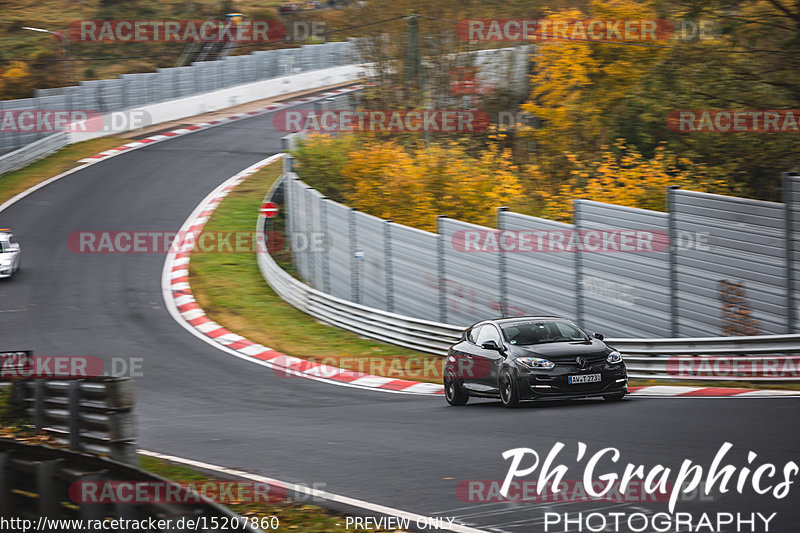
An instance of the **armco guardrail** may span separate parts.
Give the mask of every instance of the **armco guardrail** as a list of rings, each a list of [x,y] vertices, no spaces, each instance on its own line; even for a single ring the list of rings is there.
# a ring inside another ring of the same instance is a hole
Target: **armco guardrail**
[[[0,156],[0,176],[6,173],[23,167],[60,149],[69,144],[69,137],[67,133],[63,132],[59,132],[45,137],[4,155]]]
[[[267,283],[287,302],[323,322],[352,331],[362,336],[442,356],[446,354],[448,347],[459,337],[463,327],[391,313],[338,298],[314,288],[285,272],[266,251],[259,251],[257,257],[260,270]],[[742,366],[740,371],[714,376],[700,375],[694,376],[669,371],[676,364],[674,356],[686,356],[700,362],[702,357],[715,356],[728,356],[740,361],[747,361],[750,365],[773,366],[796,359],[783,357],[789,354],[800,354],[800,335],[778,335],[774,336],[649,339],[609,338],[606,342],[622,351],[632,377],[713,381],[795,381],[800,379],[796,373],[792,376],[754,376],[747,374],[747,368]],[[286,174],[267,194],[266,199],[271,201],[279,187],[283,187],[291,174],[291,157],[284,160]],[[259,215],[257,231],[264,229],[265,218]]]
[[[138,461],[136,453],[136,426],[133,412],[134,402],[133,381],[129,378],[110,378],[55,380],[18,380],[13,382],[13,396],[17,408],[32,419],[37,433],[48,433],[73,450],[106,455],[118,461],[134,464]]]
[[[187,487],[122,463],[106,459],[43,446],[33,446],[7,439],[0,439],[0,517],[9,524],[11,518],[32,521],[26,529],[15,520],[16,525],[3,530],[33,530],[40,519],[98,521],[115,520],[140,521],[136,526],[121,528],[115,530],[178,531],[192,530],[203,531],[242,531],[250,533],[259,532],[249,521],[214,502],[202,500]],[[165,487],[160,494],[170,494],[170,502],[88,503],[74,500],[71,496],[76,492],[68,490],[73,483],[109,482],[113,481],[151,484]],[[50,522],[51,527],[39,528],[43,531],[77,531],[82,528],[77,525],[59,527]],[[142,521],[149,519],[156,529],[141,527]],[[165,527],[159,527],[159,520]]]
[[[294,175],[285,184],[285,213],[291,238],[324,234],[326,247],[292,247],[293,259],[302,279],[313,287],[341,299],[428,321],[465,325],[504,312],[509,315],[556,315],[570,317],[588,328],[618,338],[686,338],[797,334],[800,330],[795,310],[800,299],[800,287],[793,281],[800,271],[795,241],[800,239],[800,208],[800,176],[784,175],[787,202],[777,203],[677,189],[668,190],[668,213],[576,199],[574,225],[498,209],[496,227],[482,226],[442,216],[437,219],[437,231],[424,231],[367,214],[327,198]]]
[[[372,308],[337,298],[313,288],[293,277],[282,269],[266,251],[258,251],[257,256],[259,268],[264,278],[279,296],[294,306],[321,321],[353,332],[363,336],[437,355],[445,355],[449,346],[460,336],[462,329],[456,326],[417,319]],[[267,200],[271,199],[275,191],[283,183],[281,178],[267,194]],[[264,216],[259,214],[257,232],[264,227]],[[287,157],[283,163],[291,164]]]
[[[266,80],[284,78],[298,74],[346,65],[352,65],[358,62],[355,42],[348,41],[256,52],[248,55],[230,56],[222,60],[201,62],[186,67],[164,68],[152,73],[124,74],[114,79],[83,81],[77,86],[37,90],[34,98],[0,101],[0,113],[28,111],[39,112],[50,110],[69,110],[88,111],[105,115],[126,110],[142,109],[157,103],[180,100],[197,95],[207,95],[237,86],[243,86]],[[51,134],[31,128],[20,128],[15,131],[4,129],[0,134],[0,154],[25,146]],[[236,101],[234,94],[225,94],[225,105],[217,104],[211,99],[206,98],[204,112],[245,103],[241,98]],[[280,94],[304,89],[287,86]],[[125,131],[124,124],[115,125],[114,132]],[[85,140],[84,136],[76,140]]]

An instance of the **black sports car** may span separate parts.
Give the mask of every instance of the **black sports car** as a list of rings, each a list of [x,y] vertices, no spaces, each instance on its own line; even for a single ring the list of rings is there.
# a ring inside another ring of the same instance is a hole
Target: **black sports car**
[[[569,320],[558,317],[520,317],[482,321],[465,330],[460,340],[450,348],[444,368],[445,397],[450,405],[465,405],[470,396],[492,398],[499,398],[505,407],[514,407],[522,400],[602,397],[608,400],[620,400],[627,394],[627,373],[622,357],[618,351],[604,343],[602,335],[589,333]]]

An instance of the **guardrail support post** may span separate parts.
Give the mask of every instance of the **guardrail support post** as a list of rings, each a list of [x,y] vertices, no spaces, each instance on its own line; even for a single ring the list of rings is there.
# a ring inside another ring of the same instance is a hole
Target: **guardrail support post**
[[[350,260],[351,288],[351,300],[356,303],[361,304],[361,299],[360,282],[358,269],[360,260],[356,258],[357,244],[356,224],[355,219],[356,209],[350,208],[348,212],[348,224]]]
[[[45,381],[42,379],[36,379],[34,387],[34,424],[36,434],[41,433],[45,423]]]
[[[105,517],[105,510],[106,504],[100,503],[80,503],[80,520],[103,520]],[[104,480],[106,471],[102,471],[102,473],[97,473],[82,475],[79,480],[81,482],[97,483]]]
[[[327,197],[323,196],[319,200],[320,220],[320,231],[322,232],[323,240],[322,278],[322,291],[330,295],[331,290],[330,283],[330,249],[331,241],[328,229],[328,204]]]
[[[38,496],[38,515],[46,517],[57,518],[61,515],[60,495],[61,491],[58,482],[54,482],[56,469],[63,462],[59,459],[38,462],[35,467],[36,477],[36,484]]]
[[[69,448],[76,451],[80,450],[80,381],[76,380],[72,380],[69,384],[68,411]]]
[[[293,172],[293,158],[290,154],[286,154],[283,159],[283,173],[288,174]],[[293,149],[289,146],[285,146],[291,144],[290,142],[286,141],[281,149],[286,150]]]
[[[317,274],[318,272],[316,264],[316,250],[312,247],[314,227],[313,212],[313,188],[308,186],[304,192],[305,199],[303,209],[306,214],[305,219],[305,238],[301,240],[306,250],[306,265],[307,273],[306,280],[312,287],[319,288],[321,283]]]
[[[393,265],[391,229],[392,220],[384,220],[383,236],[384,238],[384,258],[385,264],[384,269],[385,273],[386,301],[386,310],[389,312],[394,312],[394,300]]]
[[[436,228],[437,230],[437,270],[438,284],[439,306],[439,321],[442,323],[447,323],[448,308],[447,307],[447,288],[446,271],[445,244],[441,226],[442,220],[446,217],[443,215],[438,215]]]
[[[112,442],[110,446],[111,450],[110,457],[115,460],[138,468],[139,461],[136,444],[135,442],[125,441],[127,442]]]
[[[678,320],[679,309],[678,298],[677,267],[678,252],[677,243],[677,224],[675,208],[675,194],[680,186],[669,186],[667,189],[669,256],[669,280],[670,314],[670,331],[671,337],[678,337],[679,333]]]
[[[786,172],[781,173],[782,179],[785,222],[785,243],[786,265],[786,287],[787,333],[794,333],[797,331],[796,322],[796,311],[794,275],[794,255],[796,251],[794,248],[793,228],[795,221],[794,205],[793,202],[794,184],[791,173]]]
[[[9,463],[11,459],[11,452],[0,452],[0,516],[11,516],[11,510],[13,506],[13,496],[11,490]]]
[[[575,278],[576,296],[575,307],[576,319],[579,324],[585,324],[584,287],[584,279],[582,250],[580,247],[575,253]],[[574,211],[573,222],[573,230],[580,235],[582,222],[581,217],[580,200],[573,200]]]
[[[505,317],[508,310],[508,297],[507,274],[507,261],[506,252],[501,245],[498,260],[499,292],[499,304],[501,316]],[[508,207],[497,207],[497,213],[498,241],[502,243],[502,233],[505,229],[505,214],[508,210]]]

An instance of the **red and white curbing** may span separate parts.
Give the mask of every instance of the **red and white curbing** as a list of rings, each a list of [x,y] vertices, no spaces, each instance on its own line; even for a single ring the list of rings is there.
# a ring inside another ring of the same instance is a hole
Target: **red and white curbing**
[[[273,369],[277,374],[288,377],[306,378],[350,387],[379,390],[387,392],[422,395],[443,395],[443,385],[377,376],[326,365],[287,355],[249,340],[212,321],[194,299],[188,280],[188,265],[195,242],[209,217],[228,194],[248,177],[267,165],[281,158],[284,154],[278,154],[255,164],[229,179],[207,196],[185,222],[178,234],[185,237],[182,242],[176,244],[175,250],[168,253],[162,276],[162,288],[167,306],[174,318],[192,333],[207,342],[229,353]]]
[[[771,390],[761,389],[761,390],[737,388],[697,387],[679,386],[654,386],[630,387],[629,391],[633,396],[649,397],[653,398],[660,397],[705,398],[736,397],[736,398],[795,397],[800,396],[800,391],[784,390]]]
[[[207,196],[185,222],[178,235],[186,235],[184,242],[179,244],[177,251],[169,253],[165,262],[162,283],[165,301],[174,318],[195,335],[216,347],[240,357],[271,368],[281,376],[307,378],[339,385],[398,393],[439,396],[443,394],[443,387],[437,384],[390,378],[355,372],[290,356],[251,341],[227,329],[211,320],[193,297],[188,280],[188,266],[196,238],[213,212],[230,192],[250,176],[267,165],[281,158],[284,154],[277,154],[255,164],[229,179]],[[630,387],[631,395],[639,397],[671,397],[696,398],[741,397],[748,398],[792,396],[800,396],[800,392],[787,391],[669,386]]]
[[[278,109],[290,107],[348,93],[363,89],[365,85],[354,85],[348,87],[285,102],[277,102],[266,107],[225,117],[207,122],[199,123],[134,141],[99,153],[79,161],[85,163],[96,162],[128,150],[142,147],[151,144],[168,140],[173,138],[234,121],[250,118],[274,111]]]

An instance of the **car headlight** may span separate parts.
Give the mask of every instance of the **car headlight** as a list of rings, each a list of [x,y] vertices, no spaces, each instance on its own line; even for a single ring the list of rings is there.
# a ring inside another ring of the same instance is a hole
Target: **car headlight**
[[[611,364],[622,363],[623,359],[619,351],[615,350],[608,354],[607,358],[607,362]]]
[[[520,357],[515,360],[519,362],[532,369],[543,369],[545,370],[554,368],[555,364],[551,361],[542,358],[532,357]]]
[[[11,260],[7,259],[3,259],[1,260],[0,261],[0,266],[9,266],[12,264]]]

